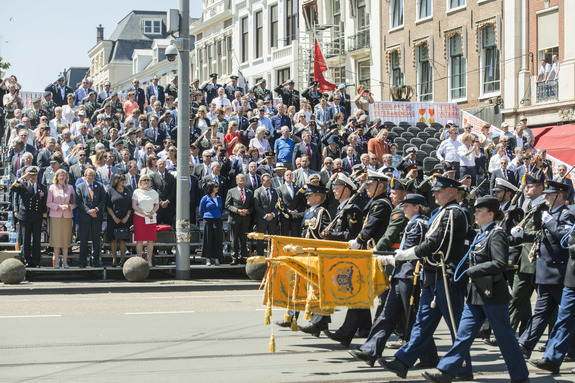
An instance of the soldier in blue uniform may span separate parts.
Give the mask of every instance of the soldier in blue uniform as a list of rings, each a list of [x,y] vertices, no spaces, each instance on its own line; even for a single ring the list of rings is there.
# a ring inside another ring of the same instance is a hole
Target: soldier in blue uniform
[[[410,303],[410,297],[414,299],[413,306],[417,307],[419,298],[420,284],[417,279],[414,283],[414,278],[418,279],[419,273],[414,276],[414,272],[416,265],[416,261],[405,261],[395,263],[393,256],[380,256],[382,264],[389,264],[394,266],[391,276],[391,285],[385,304],[377,322],[372,328],[365,343],[357,349],[350,350],[349,353],[356,359],[365,361],[368,365],[373,366],[375,361],[381,354],[390,335],[403,315],[409,318],[412,323],[415,319],[415,312],[408,314],[412,307]],[[418,245],[424,238],[427,229],[423,217],[426,201],[424,196],[417,194],[407,194],[400,205],[408,222],[401,239],[400,250],[407,249]],[[435,343],[431,340],[426,351],[421,356],[422,364],[435,366],[438,359]],[[408,326],[413,325],[409,322]]]
[[[476,236],[468,253],[468,260],[463,259],[456,270],[459,275],[459,269],[463,262],[468,261],[469,267],[466,272],[472,282],[468,286],[468,296],[461,319],[457,336],[452,348],[446,353],[437,366],[438,372],[426,372],[422,374],[429,382],[444,383],[451,383],[457,376],[464,360],[468,357],[470,348],[483,322],[488,319],[497,340],[511,378],[512,383],[529,382],[529,373],[510,324],[508,306],[510,296],[503,272],[508,260],[508,242],[507,233],[495,222],[503,219],[504,215],[500,208],[499,199],[489,196],[479,198],[475,204],[475,220],[480,228],[480,232]]]
[[[562,238],[569,233],[571,228],[575,223],[575,215],[564,205],[567,200],[570,186],[556,181],[546,180],[546,188],[543,193],[549,211],[544,211],[541,217],[543,224],[540,243],[538,250],[536,265],[535,280],[537,287],[537,298],[533,315],[530,319],[525,330],[520,336],[519,343],[527,360],[531,353],[548,324],[553,314],[560,304],[566,269],[569,257],[568,249],[563,248],[560,243]]]
[[[319,82],[317,81],[312,81],[309,88],[304,91],[303,90],[302,97],[306,98],[311,105],[312,106],[312,110],[315,110],[316,105],[320,104],[320,100],[322,95],[318,88]]]
[[[230,75],[231,83],[225,87],[226,96],[229,99],[231,103],[235,98],[235,91],[240,91],[244,96],[244,89],[236,84],[238,84],[238,76],[234,75],[232,75],[231,77]]]
[[[223,85],[217,83],[218,74],[213,72],[210,76],[210,81],[203,85],[199,90],[204,94],[204,98],[207,106],[211,103],[213,99],[218,96],[217,90]]]
[[[17,212],[17,217],[19,221],[23,239],[22,254],[26,262],[28,267],[40,267],[41,255],[41,234],[42,224],[45,223],[47,212],[47,187],[38,181],[39,168],[35,166],[23,169],[22,176],[12,184],[11,191],[18,194],[17,206],[13,209]]]
[[[395,353],[395,358],[391,361],[379,360],[380,364],[400,377],[405,378],[409,369],[426,349],[442,317],[447,323],[453,339],[455,340],[455,327],[459,322],[463,310],[465,281],[456,284],[453,280],[453,272],[465,254],[464,245],[469,225],[464,213],[456,202],[457,191],[461,183],[456,180],[441,176],[436,176],[434,185],[432,189],[437,203],[440,207],[430,218],[430,225],[425,240],[415,247],[405,250],[396,250],[395,261],[402,261],[425,258],[425,262],[423,270],[423,285],[416,322],[411,333],[410,340]],[[465,365],[458,372],[458,377],[463,380],[473,379],[471,361],[467,350],[464,354]],[[442,261],[445,265],[445,271],[441,266]]]

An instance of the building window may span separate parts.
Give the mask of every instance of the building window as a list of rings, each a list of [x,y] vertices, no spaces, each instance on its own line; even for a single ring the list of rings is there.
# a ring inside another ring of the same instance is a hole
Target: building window
[[[204,62],[203,57],[204,53],[204,49],[200,49],[198,53],[198,76],[200,80],[203,80],[204,76],[204,71],[203,73],[204,66]]]
[[[223,58],[222,41],[220,40],[216,42],[216,56],[217,54],[216,63],[216,68],[217,66],[216,73],[217,73],[221,76],[224,70],[223,63]]]
[[[297,16],[298,4],[298,0],[286,0],[286,13],[285,11],[286,16],[285,20],[286,24],[286,45],[291,45],[291,41],[297,39],[298,18]]]
[[[161,34],[161,20],[144,20],[144,34]]]
[[[392,28],[395,28],[403,26],[403,0],[392,0],[391,8],[391,23],[390,23]]]
[[[428,43],[423,43],[417,48],[418,54],[418,87],[419,101],[433,101],[432,86],[433,78],[432,69],[430,64],[429,53],[429,48]]]
[[[450,91],[450,96],[451,100],[466,99],[466,60],[463,54],[462,39],[461,35],[453,35],[449,40],[449,65],[450,81],[449,85]]]
[[[359,62],[358,65],[358,83],[363,85],[367,88],[369,88],[370,84],[370,64],[369,60],[367,61]]]
[[[369,23],[368,17],[368,13],[366,9],[366,0],[357,0],[357,27],[358,31],[363,29],[367,27],[368,29],[368,21]]]
[[[417,17],[418,19],[422,19],[433,16],[432,15],[432,0],[418,0]]]
[[[404,85],[404,75],[401,69],[401,67],[399,51],[396,50],[391,53],[391,64],[392,80],[392,84],[393,86],[397,85],[400,86]]]
[[[341,21],[341,5],[340,1],[342,0],[333,0],[333,24],[339,26]]]
[[[258,11],[260,12],[256,12],[255,17],[255,57],[258,58],[262,57],[263,53],[263,11]]]
[[[344,83],[346,82],[346,71],[345,66],[340,66],[342,67],[336,67],[330,68],[332,72],[333,76],[333,82],[337,84]]]
[[[232,73],[232,59],[233,55],[232,46],[232,37],[227,35],[226,39],[227,59],[226,58],[227,66],[227,73],[230,74]]]
[[[289,68],[279,69],[276,73],[276,84],[283,84],[288,80],[290,79],[290,68],[288,67]]]
[[[481,37],[482,44],[481,59],[483,66],[482,71],[483,79],[483,85],[482,89],[484,94],[494,93],[500,91],[500,53],[496,43],[495,34],[495,29],[494,25],[483,27]]]
[[[304,18],[305,23],[306,31],[308,31],[312,30],[317,23],[316,2],[314,1],[315,2],[304,3],[303,6],[302,10]]]
[[[466,5],[466,0],[448,0],[449,9],[452,9],[462,7]]]
[[[248,53],[249,43],[248,39],[249,35],[248,26],[248,17],[243,17],[240,22],[241,28],[241,61],[244,62],[248,61]]]
[[[551,12],[546,12],[538,15],[537,20],[537,41],[538,57],[539,61],[544,59],[547,63],[552,64],[552,56],[559,53],[559,14],[558,10]]]
[[[271,47],[276,48],[278,48],[278,5],[276,4],[277,5],[272,5],[270,8],[270,42]]]

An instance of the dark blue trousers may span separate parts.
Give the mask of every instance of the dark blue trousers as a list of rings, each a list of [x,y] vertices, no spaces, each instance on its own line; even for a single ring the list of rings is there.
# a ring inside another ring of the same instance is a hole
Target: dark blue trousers
[[[438,369],[445,372],[454,377],[456,377],[460,371],[463,362],[465,358],[469,357],[469,349],[486,318],[490,324],[498,344],[512,380],[520,380],[526,378],[529,374],[525,361],[511,327],[509,319],[509,307],[507,303],[496,305],[476,305],[466,304],[463,311],[459,324],[457,336],[452,348],[446,353],[437,366]]]
[[[575,289],[566,287],[564,287],[561,299],[557,320],[554,326],[543,357],[556,364],[561,365],[565,356],[575,340]]]
[[[385,304],[377,322],[372,328],[366,342],[359,348],[374,357],[380,356],[384,349],[388,339],[393,332],[403,314],[407,317],[408,313],[411,308],[409,303],[413,285],[412,280],[404,279],[392,279],[391,286],[386,299]],[[435,362],[439,360],[437,353],[437,348],[432,338],[420,358],[424,362]],[[416,291],[416,298],[414,304],[418,305],[418,300],[419,291]],[[414,322],[415,319],[413,315],[409,321]]]
[[[370,331],[372,322],[371,316],[371,312],[369,308],[365,309],[348,309],[343,325],[335,332],[339,335],[343,337],[351,342],[353,339],[357,330],[363,330]]]
[[[525,330],[521,335],[519,339],[519,343],[529,350],[533,350],[540,338],[543,334],[561,300],[563,285],[549,285],[541,284],[536,286],[538,295],[533,314],[529,321]]]
[[[395,357],[409,367],[412,367],[417,359],[425,352],[430,341],[442,317],[447,324],[451,332],[453,341],[455,340],[453,328],[450,319],[445,291],[444,282],[440,278],[436,283],[422,289],[419,307],[414,326],[411,334],[410,341],[404,345],[395,353]],[[454,287],[450,282],[449,289],[455,324],[459,324],[464,303],[464,290]],[[469,351],[465,351],[463,359],[466,363],[463,367],[459,364],[460,369],[459,374],[468,374],[472,373],[472,366]],[[436,308],[431,308],[431,303],[435,297],[436,304]]]

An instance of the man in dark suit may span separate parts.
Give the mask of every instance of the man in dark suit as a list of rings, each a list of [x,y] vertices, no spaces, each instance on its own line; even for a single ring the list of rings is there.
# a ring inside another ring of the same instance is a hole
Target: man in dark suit
[[[301,167],[297,169],[293,172],[294,182],[298,187],[302,187],[308,183],[310,176],[318,172],[310,168],[310,158],[307,153],[302,155],[300,161]]]
[[[112,96],[111,85],[110,81],[106,81],[104,84],[104,91],[100,92],[97,96],[96,100],[97,104],[103,107],[104,102]]]
[[[495,181],[497,178],[501,178],[509,182],[515,186],[518,186],[516,175],[516,173],[507,169],[508,165],[508,158],[504,157],[500,159],[500,164],[501,168],[496,170],[492,172],[490,182],[490,193],[492,196],[494,185],[495,187]]]
[[[137,163],[137,161],[133,160],[132,160],[128,162],[127,167],[128,171],[125,175],[125,187],[130,187],[130,188],[132,192],[138,188],[138,185],[140,177],[138,168]]]
[[[46,140],[46,147],[39,151],[37,159],[37,163],[40,168],[40,173],[42,173],[46,168],[50,166],[50,158],[53,154],[56,149],[56,145],[57,143],[56,139],[52,137],[48,137]]]
[[[158,171],[153,173],[150,175],[151,181],[151,187],[159,193],[160,206],[157,212],[157,223],[162,224],[173,225],[175,216],[176,200],[176,181],[175,177],[166,171],[166,161],[161,158],[157,160],[157,165]]]
[[[199,204],[200,199],[202,194],[200,191],[200,187],[198,179],[193,173],[193,165],[190,161],[189,191],[189,198],[190,222],[193,226],[197,224],[197,212]]]
[[[162,106],[165,104],[165,100],[164,87],[160,85],[159,84],[159,78],[155,75],[152,80],[152,83],[147,87],[146,92],[146,96],[148,104],[150,104],[150,96],[155,95],[157,101],[160,101]]]
[[[254,191],[261,186],[260,174],[257,174],[258,166],[256,162],[250,162],[248,165],[248,172],[246,175],[246,188],[250,189]]]
[[[271,187],[271,175],[265,173],[261,178],[262,186],[255,191],[254,196],[254,204],[256,227],[256,231],[260,233],[267,233],[274,236],[276,233],[278,218],[277,219],[278,211],[276,206],[278,197],[277,191]],[[256,246],[258,256],[264,256],[264,249],[263,240],[258,240]]]
[[[85,149],[87,144],[92,138],[93,140],[93,136],[88,134],[88,125],[82,124],[79,128],[79,134],[77,134],[74,138],[74,142],[77,144],[81,144],[85,145]]]
[[[296,159],[304,155],[308,155],[310,160],[309,167],[313,170],[317,172],[321,169],[322,157],[319,148],[310,140],[312,139],[310,131],[304,131],[302,134],[302,142],[300,142],[294,146],[294,153],[292,159],[292,169],[297,169],[296,163]]]
[[[150,119],[150,124],[151,126],[144,131],[145,136],[149,138],[154,146],[154,151],[157,153],[162,150],[163,146],[163,142],[165,138],[168,138],[166,131],[159,128],[158,126],[159,118],[153,115]]]
[[[282,98],[282,102],[286,107],[293,106],[295,107],[296,111],[300,111],[300,98],[299,91],[294,89],[295,82],[291,79],[286,82],[278,86],[273,90]]]
[[[49,85],[45,88],[45,91],[51,92],[53,96],[53,102],[58,106],[62,106],[67,104],[67,98],[68,94],[74,94],[74,90],[69,86],[66,85],[64,76],[59,76],[56,82]]]
[[[301,223],[306,207],[306,203],[305,194],[300,192],[300,188],[293,183],[293,173],[291,170],[287,170],[284,175],[284,179],[285,183],[278,188],[278,201],[281,197],[280,210],[280,215],[279,219],[280,223],[280,232],[282,236],[289,236],[300,237],[301,233]],[[281,210],[281,207],[285,207],[285,211]]]
[[[25,146],[24,141],[20,139],[15,139],[12,144],[12,152],[13,150],[12,158],[10,162],[10,173],[13,178],[22,167],[22,158],[25,152],[24,148]]]
[[[334,94],[330,97],[330,101],[334,101],[336,98],[340,98],[340,105],[344,107],[345,109],[345,116],[344,120],[346,120],[348,115],[349,117],[351,114],[351,97],[350,95],[346,93],[346,84],[341,83],[338,87]]]
[[[86,161],[88,160],[85,152],[83,149],[77,152],[76,154],[78,162],[71,166],[70,167],[68,172],[69,176],[69,184],[74,186],[77,180],[83,176],[84,165],[89,163]]]
[[[355,148],[353,146],[349,145],[348,145],[346,149],[346,153],[347,155],[343,160],[343,170],[349,174],[352,174],[353,170],[352,169],[354,165],[359,164],[361,163],[359,159],[356,154]]]
[[[81,104],[83,100],[87,100],[90,93],[95,91],[93,90],[95,89],[90,88],[90,84],[88,80],[89,79],[83,78],[81,85],[83,85],[74,92],[75,96],[75,101],[74,105],[77,106]]]
[[[232,245],[233,252],[232,255],[232,265],[241,264],[247,257],[247,234],[250,230],[251,215],[254,209],[254,195],[253,191],[245,187],[246,182],[246,178],[244,174],[237,174],[236,181],[237,186],[229,191],[225,200],[225,209],[229,211],[228,221],[231,227]]]
[[[146,98],[145,91],[141,88],[139,87],[140,81],[136,78],[132,80],[133,88],[132,88],[127,91],[133,91],[135,94],[135,100],[138,104],[140,111],[144,112],[144,106],[146,102]]]
[[[120,169],[114,166],[114,156],[112,152],[105,152],[105,165],[98,168],[97,170],[97,174],[100,181],[107,190],[111,185],[112,178],[117,174],[121,173]]]
[[[39,267],[41,259],[41,228],[46,219],[47,209],[46,205],[47,199],[47,190],[46,186],[38,182],[38,175],[39,171],[37,167],[32,166],[24,169],[24,176],[20,177],[12,184],[11,193],[16,193],[20,196],[16,200],[18,204],[14,208],[16,218],[19,220],[21,233],[23,241],[22,255],[29,267]]]
[[[339,113],[343,114],[344,120],[345,122],[346,120],[349,115],[347,111],[347,110],[343,104],[341,104],[342,96],[337,94],[334,94],[333,101],[333,105],[327,108],[326,115],[326,119],[331,123],[335,114]]]
[[[101,242],[100,237],[104,210],[106,202],[106,195],[105,190],[102,184],[95,181],[96,172],[92,169],[87,169],[84,174],[85,182],[80,183],[77,187],[77,196],[76,200],[79,211],[80,252],[80,268],[85,268],[89,262],[89,251],[88,242],[90,234],[92,239],[92,258],[94,267],[100,267],[100,252]]]
[[[211,174],[203,177],[201,181],[202,189],[204,191],[208,182],[213,181],[218,183],[219,187],[217,194],[222,198],[222,202],[226,200],[228,188],[228,180],[225,176],[221,175],[221,165],[217,162],[213,162],[210,164],[211,168]]]
[[[202,153],[202,162],[194,166],[193,174],[197,177],[201,185],[203,185],[202,181],[203,177],[208,176],[206,175],[211,175],[211,170],[212,154],[210,150],[204,150]]]

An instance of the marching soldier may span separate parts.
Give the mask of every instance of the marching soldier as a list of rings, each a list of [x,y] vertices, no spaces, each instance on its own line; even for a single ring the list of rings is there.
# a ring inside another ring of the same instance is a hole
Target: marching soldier
[[[503,213],[500,209],[500,203],[498,199],[490,196],[479,198],[475,205],[475,221],[481,229],[474,240],[469,253],[469,268],[465,271],[471,280],[468,289],[468,296],[461,319],[457,336],[452,348],[446,353],[437,366],[438,372],[434,373],[426,372],[422,374],[429,382],[449,383],[456,379],[464,359],[469,358],[469,350],[483,322],[488,319],[492,327],[510,375],[512,383],[529,383],[529,373],[509,321],[508,305],[510,298],[503,272],[508,259],[508,240],[507,235],[501,227],[494,222],[503,220]]]
[[[394,361],[381,361],[382,366],[386,369],[391,371],[401,378],[405,378],[409,369],[424,352],[442,317],[446,322],[451,331],[452,339],[455,340],[455,327],[460,321],[465,296],[464,283],[455,284],[453,272],[464,256],[464,244],[468,227],[467,219],[456,202],[457,189],[461,184],[456,180],[441,176],[436,176],[433,191],[437,204],[442,207],[430,218],[430,225],[424,241],[410,249],[396,251],[395,262],[426,258],[423,270],[423,283],[418,315],[412,331],[409,342],[402,346],[395,354]],[[458,377],[465,381],[473,377],[470,357],[468,350],[464,355],[465,364],[460,369]]]
[[[210,81],[203,85],[200,89],[203,94],[204,94],[204,98],[207,106],[210,104],[214,98],[218,97],[218,93],[217,92],[221,85],[217,83],[217,79],[218,75],[217,73],[214,73],[210,74]]]
[[[415,261],[395,262],[392,256],[381,256],[382,264],[390,264],[394,266],[393,272],[391,273],[390,288],[385,304],[377,322],[372,328],[365,343],[357,349],[348,351],[354,358],[364,361],[369,365],[373,366],[377,357],[381,355],[388,339],[404,314],[410,322],[406,324],[406,329],[412,325],[416,312],[412,309],[418,305],[420,287],[418,266]],[[425,197],[418,194],[408,194],[396,206],[401,206],[403,215],[408,222],[402,237],[400,250],[408,249],[417,245],[423,240],[427,229],[423,216],[426,202]],[[426,350],[421,356],[421,367],[435,366],[439,360],[435,344],[431,338]]]
[[[418,185],[415,187],[416,193],[423,195],[427,201],[427,206],[430,211],[434,211],[438,206],[435,201],[435,199],[431,190],[435,175],[442,175],[442,168],[439,163],[435,168],[430,171],[429,177],[428,177]]]
[[[575,216],[567,207],[565,203],[568,197],[570,186],[556,181],[545,180],[544,200],[549,210],[542,213],[541,218],[543,223],[542,230],[539,234],[541,239],[536,242],[536,261],[535,282],[537,286],[537,298],[533,314],[529,321],[525,330],[520,336],[519,343],[526,359],[530,357],[531,352],[539,340],[549,322],[552,315],[560,304],[566,269],[569,256],[568,249],[562,248],[561,239],[570,232],[571,228],[575,223]]]
[[[14,208],[17,213],[17,217],[19,221],[22,234],[23,244],[22,254],[26,262],[28,267],[40,267],[41,257],[41,234],[42,224],[46,221],[47,211],[46,205],[47,199],[47,190],[46,186],[38,182],[38,176],[39,170],[37,166],[34,166],[23,169],[23,175],[12,184],[11,191],[18,194],[17,204]]]
[[[519,256],[515,261],[517,268],[513,281],[512,296],[509,309],[510,311],[510,320],[512,327],[516,332],[519,328],[519,334],[523,333],[531,316],[531,297],[535,289],[534,279],[535,269],[535,263],[529,257],[536,238],[541,230],[541,218],[543,211],[548,210],[544,203],[542,203],[544,186],[544,175],[542,171],[536,168],[533,172],[525,173],[524,180],[526,184],[525,191],[525,195],[529,200],[524,210],[526,215],[531,216],[526,221],[523,226],[517,226],[512,229],[510,233],[514,238],[510,241],[510,246],[518,246],[521,252]]]

